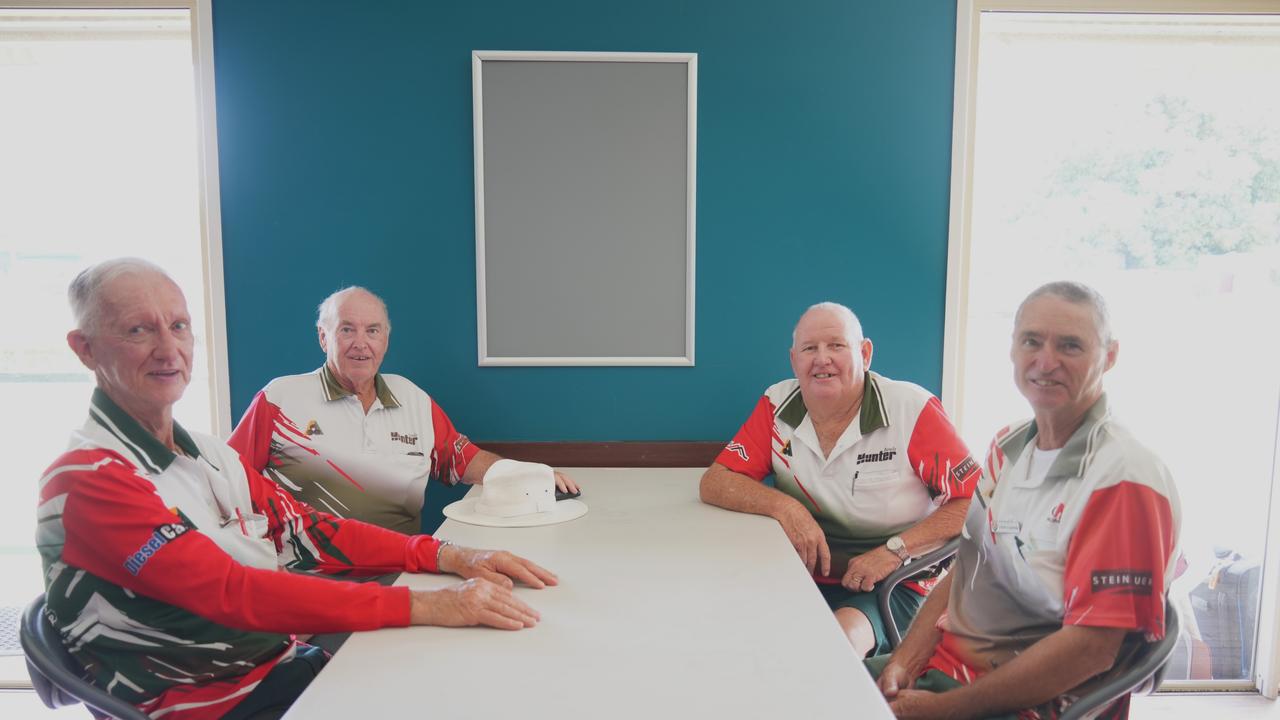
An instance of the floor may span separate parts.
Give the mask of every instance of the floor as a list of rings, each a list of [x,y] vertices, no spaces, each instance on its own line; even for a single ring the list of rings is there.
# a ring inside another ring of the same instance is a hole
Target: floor
[[[1167,695],[1145,696],[1134,699],[1129,720],[1191,720],[1227,718],[1234,720],[1280,720],[1280,705],[1255,695],[1201,694],[1171,696]],[[24,720],[40,718],[58,718],[88,720],[89,713],[81,706],[49,710],[30,691],[0,690],[0,718],[7,720]]]

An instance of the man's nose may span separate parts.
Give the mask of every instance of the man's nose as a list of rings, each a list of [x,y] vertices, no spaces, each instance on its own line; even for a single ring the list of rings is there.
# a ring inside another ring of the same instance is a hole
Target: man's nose
[[[153,352],[157,357],[165,359],[169,358],[177,354],[180,342],[175,333],[170,329],[165,328],[159,331],[156,335],[156,342]]]
[[[1055,369],[1060,363],[1057,353],[1050,347],[1044,346],[1037,350],[1034,358],[1035,368],[1040,371],[1045,372],[1050,372]]]

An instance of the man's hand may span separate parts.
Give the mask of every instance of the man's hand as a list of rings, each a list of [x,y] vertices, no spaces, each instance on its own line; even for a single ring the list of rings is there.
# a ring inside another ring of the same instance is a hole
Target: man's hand
[[[558,491],[570,493],[580,493],[580,488],[572,479],[558,471],[555,471],[555,484]]]
[[[528,560],[505,551],[478,550],[449,544],[440,551],[438,570],[443,573],[453,573],[465,578],[481,578],[507,589],[513,588],[513,581],[518,581],[530,587],[539,589],[558,584],[558,579],[553,573]]]
[[[809,511],[797,501],[793,500],[783,506],[782,510],[774,516],[779,523],[804,563],[807,570],[812,574],[818,569],[823,576],[829,575],[831,557],[824,533]]]
[[[846,570],[841,581],[842,586],[853,591],[869,592],[873,590],[875,585],[900,567],[902,562],[894,553],[883,547],[879,547],[850,559]]]
[[[456,627],[483,625],[506,630],[516,630],[536,625],[540,617],[538,613],[514,595],[508,586],[499,585],[482,578],[473,578],[441,590],[429,591],[411,591],[411,624]]]
[[[940,718],[951,718],[956,716],[946,693],[935,693],[926,691],[910,689],[905,689],[898,692],[896,696],[889,704],[890,709],[899,720],[924,720]]]
[[[903,691],[912,689],[915,681],[915,673],[898,661],[894,655],[884,667],[877,681],[877,686],[886,700],[892,701]]]

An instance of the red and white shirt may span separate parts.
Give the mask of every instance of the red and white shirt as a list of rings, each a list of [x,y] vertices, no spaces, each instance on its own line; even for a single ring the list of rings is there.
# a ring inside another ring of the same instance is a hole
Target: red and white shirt
[[[1173,578],[1180,521],[1180,503],[1172,477],[1163,463],[1109,415],[1105,395],[1092,408],[1043,476],[1031,471],[1037,428],[1032,420],[1003,429],[992,443],[981,481],[966,519],[962,545],[955,562],[947,612],[938,623],[943,636],[928,665],[966,683],[1004,663],[1066,624],[1129,629],[1142,636],[1137,641],[1163,638],[1166,591]],[[1127,699],[1105,711],[1109,717],[1125,716]],[[1027,712],[1027,717],[1045,717],[1044,708]],[[1069,697],[1054,707],[1066,707]]]
[[[382,373],[375,377],[376,397],[367,413],[358,397],[337,383],[326,365],[311,373],[276,378],[258,393],[228,441],[256,469],[270,476],[302,501],[340,517],[354,518],[408,534],[418,533],[427,480],[433,476],[451,486],[459,481],[478,448],[454,428],[448,417],[427,393],[402,376]]]
[[[44,564],[47,615],[67,647],[94,683],[155,717],[177,720],[202,720],[220,717],[247,695],[276,664],[293,656],[297,642],[291,633],[340,632],[409,624],[410,598],[408,588],[333,581],[308,572],[380,574],[396,571],[434,571],[439,542],[427,535],[411,537],[315,511],[245,465],[238,453],[216,438],[186,431],[174,422],[174,440],[181,453],[170,451],[100,390],[93,395],[89,418],[39,483],[36,541]]]
[[[777,489],[797,499],[811,511],[824,532],[833,556],[832,573],[842,574],[848,559],[883,544],[888,538],[911,527],[950,499],[970,497],[981,471],[935,397],[921,387],[867,372],[859,414],[825,458],[795,378],[769,386],[744,424],[715,462],[760,481],[773,473]]]

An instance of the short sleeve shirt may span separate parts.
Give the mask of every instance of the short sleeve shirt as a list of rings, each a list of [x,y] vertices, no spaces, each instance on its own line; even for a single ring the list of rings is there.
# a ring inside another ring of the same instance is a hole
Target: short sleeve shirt
[[[395,374],[379,374],[375,379],[376,397],[367,414],[357,396],[340,386],[326,365],[311,373],[276,378],[257,394],[229,441],[248,461],[308,504],[335,515],[362,520],[407,534],[419,533],[421,510],[428,478],[435,477],[449,485],[457,483],[478,450],[454,425],[429,395],[407,379]]]
[[[1163,463],[1110,416],[1105,396],[1098,401],[1052,463],[1046,476],[1038,479],[1029,469],[1037,433],[1034,421],[1004,428],[992,443],[981,482],[967,516],[964,537],[953,572],[967,581],[952,584],[947,613],[939,622],[943,637],[929,665],[965,682],[987,672],[1067,624],[1130,629],[1153,640],[1163,636],[1165,595],[1174,574],[1175,548],[1180,522],[1180,503],[1171,475]]]
[[[773,473],[778,489],[805,504],[822,528],[834,557],[852,557],[884,543],[890,537],[914,525],[950,499],[970,497],[981,471],[935,397],[923,388],[867,372],[859,415],[852,421],[828,456],[824,456],[795,378],[768,387],[749,418],[715,461],[727,468],[760,480]]]

